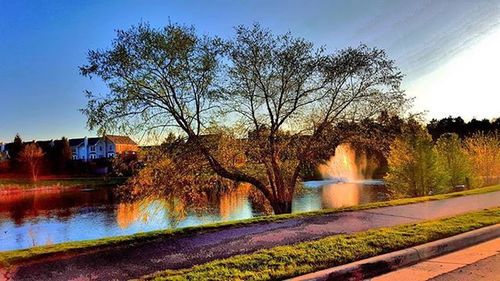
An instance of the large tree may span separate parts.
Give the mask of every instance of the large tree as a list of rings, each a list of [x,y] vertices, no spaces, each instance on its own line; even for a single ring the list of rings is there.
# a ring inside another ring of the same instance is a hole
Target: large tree
[[[402,76],[383,50],[361,46],[342,50],[329,54],[304,39],[295,37],[290,34],[276,35],[258,25],[237,27],[235,37],[227,41],[197,35],[193,28],[171,24],[158,30],[142,24],[125,31],[119,31],[109,50],[89,51],[87,65],[81,67],[81,73],[86,76],[97,76],[103,79],[110,91],[103,95],[87,91],[89,102],[83,112],[87,115],[89,127],[107,131],[115,129],[140,129],[148,131],[176,127],[188,137],[189,141],[205,158],[215,173],[230,180],[252,184],[268,199],[276,214],[290,212],[292,199],[302,166],[329,157],[325,144],[328,128],[340,121],[359,120],[376,116],[380,111],[397,112],[408,102],[400,88]],[[214,131],[214,124],[220,126],[233,126],[237,124],[246,145],[246,165],[234,165],[215,154],[204,135]]]

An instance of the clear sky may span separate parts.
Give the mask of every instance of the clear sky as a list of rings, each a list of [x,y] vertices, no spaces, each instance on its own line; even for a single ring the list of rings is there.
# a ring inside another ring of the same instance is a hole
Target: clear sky
[[[90,0],[44,1],[0,0],[0,141],[11,141],[18,131],[25,140],[93,135],[85,127],[85,117],[77,110],[86,104],[83,90],[106,90],[98,80],[89,80],[79,75],[78,66],[86,63],[86,54],[89,49],[108,47],[117,29],[125,29],[142,21],[155,26],[164,26],[168,21],[194,25],[200,32],[226,37],[232,35],[234,25],[258,22],[278,33],[290,31],[332,51],[361,43],[386,49],[389,56],[394,59],[405,75],[404,88],[410,96],[415,96],[415,111],[427,111],[427,119],[461,115],[466,119],[500,117],[500,0],[406,1],[353,1],[313,0],[293,1],[289,0],[165,1],[110,1]]]

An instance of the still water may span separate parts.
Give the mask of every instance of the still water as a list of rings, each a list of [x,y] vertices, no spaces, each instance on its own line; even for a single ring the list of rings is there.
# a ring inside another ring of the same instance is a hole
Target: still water
[[[120,202],[109,188],[82,189],[67,188],[65,189],[53,189],[5,194],[0,194],[0,251],[26,248],[43,245],[72,241],[84,240],[131,234],[161,229],[186,227],[216,222],[245,219],[261,215],[260,209],[250,200],[246,189],[234,191],[220,196],[215,204],[211,204],[201,211],[185,208],[182,203],[175,200],[152,200],[130,203]],[[384,187],[379,182],[335,183],[324,181],[305,182],[303,190],[293,201],[293,212],[300,212],[349,206],[383,200]]]

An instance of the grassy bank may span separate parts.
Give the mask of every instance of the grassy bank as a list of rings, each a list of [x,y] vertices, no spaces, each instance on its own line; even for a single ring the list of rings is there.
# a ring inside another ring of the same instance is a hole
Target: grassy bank
[[[113,186],[123,184],[127,179],[123,177],[87,177],[89,178],[82,177],[74,178],[53,178],[41,179],[34,183],[29,179],[6,179],[0,178],[0,190],[5,189],[11,189],[15,188],[20,189],[30,189],[42,187],[60,186],[65,187],[85,187],[108,186]]]
[[[340,265],[394,251],[433,241],[494,224],[500,223],[500,207],[444,219],[380,229],[348,235],[337,235],[310,242],[305,242],[287,246],[281,246],[265,250],[261,250],[251,254],[235,256],[226,259],[218,260],[183,270],[168,270],[142,278],[148,280],[274,280],[288,278]]]
[[[57,255],[76,254],[85,251],[89,251],[111,247],[122,246],[127,246],[159,239],[164,239],[220,230],[235,227],[243,226],[256,223],[263,223],[279,221],[289,219],[297,219],[336,213],[384,207],[410,204],[434,200],[439,200],[462,196],[479,194],[491,192],[500,191],[500,185],[496,185],[488,187],[465,191],[439,195],[413,198],[401,199],[389,201],[372,203],[352,207],[291,214],[263,216],[245,220],[217,223],[171,230],[165,230],[134,234],[134,235],[114,237],[94,240],[71,242],[35,247],[28,249],[0,252],[0,263],[6,265]]]

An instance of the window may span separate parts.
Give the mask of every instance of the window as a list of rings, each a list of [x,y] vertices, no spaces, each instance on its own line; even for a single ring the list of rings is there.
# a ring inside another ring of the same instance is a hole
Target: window
[[[101,151],[103,151],[103,147],[101,146],[99,146],[99,151],[103,152]]]
[[[110,158],[114,157],[114,153],[108,153],[108,158]]]
[[[90,149],[90,151],[95,151],[95,146],[91,146]]]
[[[95,154],[91,154],[90,157],[90,159],[96,159],[96,155]]]
[[[111,150],[112,152],[113,148],[112,145],[109,145],[109,150]]]

